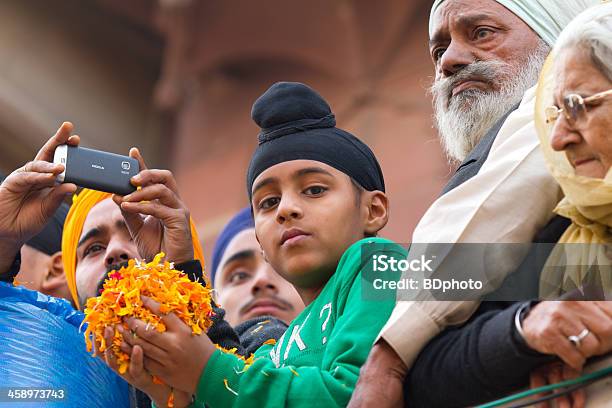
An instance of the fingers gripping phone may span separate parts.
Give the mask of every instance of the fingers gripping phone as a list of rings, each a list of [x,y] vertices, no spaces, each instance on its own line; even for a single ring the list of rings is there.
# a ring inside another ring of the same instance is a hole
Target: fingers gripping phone
[[[100,191],[122,195],[127,195],[137,189],[129,182],[131,178],[139,173],[140,169],[138,161],[131,157],[80,147],[61,145],[56,148],[54,155],[54,164],[64,164],[66,170],[57,176],[58,183],[73,183],[78,186]]]

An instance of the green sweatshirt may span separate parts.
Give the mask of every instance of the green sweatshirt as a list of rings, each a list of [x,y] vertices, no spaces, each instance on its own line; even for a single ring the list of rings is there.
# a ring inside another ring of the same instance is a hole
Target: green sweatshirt
[[[395,296],[386,296],[385,300],[363,300],[361,279],[362,271],[368,268],[374,254],[385,254],[403,258],[407,255],[404,249],[388,240],[380,238],[367,238],[357,242],[347,249],[340,260],[335,272],[316,299],[305,308],[303,312],[292,321],[287,330],[275,345],[264,345],[255,352],[253,364],[245,370],[243,361],[233,355],[217,350],[211,357],[200,379],[196,393],[195,406],[215,408],[238,407],[313,407],[334,407],[347,405],[358,378],[360,368],[364,363],[376,337],[388,319],[395,304]],[[399,279],[399,273],[391,278]],[[362,244],[377,243],[372,246]]]

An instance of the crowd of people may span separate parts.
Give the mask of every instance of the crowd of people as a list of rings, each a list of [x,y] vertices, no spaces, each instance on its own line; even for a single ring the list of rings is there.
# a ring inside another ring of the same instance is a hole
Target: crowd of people
[[[214,287],[213,324],[206,334],[194,335],[186,324],[148,298],[143,303],[161,318],[167,331],[149,330],[145,321],[126,319],[129,330],[119,327],[123,340],[120,348],[131,356],[128,370],[121,374],[114,354],[108,350],[97,356],[130,385],[132,406],[219,407],[339,406],[360,407],[464,407],[487,403],[515,392],[580,377],[590,362],[612,353],[612,266],[606,246],[612,241],[612,186],[608,177],[612,156],[612,4],[595,0],[434,0],[430,14],[429,47],[436,77],[431,88],[437,130],[450,162],[458,168],[414,230],[405,233],[411,243],[551,244],[542,263],[527,262],[531,254],[503,247],[487,265],[490,281],[475,299],[440,300],[424,289],[414,298],[365,298],[366,271],[373,256],[417,259],[418,253],[379,236],[390,216],[383,172],[373,151],[355,135],[338,128],[331,108],[322,96],[304,83],[277,82],[255,101],[251,116],[260,129],[246,176],[248,204],[231,219],[217,239],[210,264],[205,265],[197,233],[173,175],[169,170],[149,169],[136,147],[128,154],[139,161],[141,172],[131,180],[140,189],[124,197],[55,182],[64,165],[52,163],[55,149],[64,144],[79,146],[72,124],[65,121],[29,163],[9,174],[0,186],[0,280],[68,301],[82,311],[88,299],[98,295],[107,276],[134,259],[150,259],[161,252],[191,279]],[[533,289],[527,299],[509,301],[493,296],[511,285],[514,279]],[[554,399],[558,405],[577,408],[590,404],[589,396],[581,387]],[[452,251],[438,254],[434,270],[458,255]],[[110,345],[115,328],[108,327],[105,334]],[[612,391],[606,399],[612,405]]]

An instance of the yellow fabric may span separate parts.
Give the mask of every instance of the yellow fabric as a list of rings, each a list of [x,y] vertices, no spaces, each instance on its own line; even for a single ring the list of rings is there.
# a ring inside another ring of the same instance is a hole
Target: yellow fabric
[[[565,152],[554,151],[549,143],[554,123],[547,124],[544,113],[546,107],[553,105],[554,79],[554,56],[550,55],[545,64],[540,77],[536,98],[535,121],[537,132],[548,168],[563,190],[565,197],[557,206],[553,212],[573,220],[571,224],[562,236],[550,255],[542,272],[540,283],[540,296],[544,298],[554,298],[584,285],[592,284],[603,287],[605,293],[612,289],[612,281],[610,271],[611,264],[606,246],[612,242],[612,174],[610,170],[604,179],[591,178],[577,175],[567,158]]]
[[[65,221],[62,238],[62,255],[64,268],[68,286],[74,302],[80,310],[76,279],[76,260],[77,246],[80,239],[85,221],[91,209],[97,204],[106,199],[111,198],[112,194],[87,189],[83,189],[78,195],[73,196],[73,202]],[[204,259],[203,252],[193,220],[190,220],[193,245],[194,249],[194,259],[199,260],[203,268],[205,264]],[[208,287],[210,287],[206,274],[204,273],[204,278]]]

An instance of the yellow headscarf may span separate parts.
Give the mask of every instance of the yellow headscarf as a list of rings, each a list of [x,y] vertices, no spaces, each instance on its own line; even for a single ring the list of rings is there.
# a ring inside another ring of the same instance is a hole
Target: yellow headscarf
[[[553,104],[554,81],[553,62],[555,57],[551,54],[548,58],[541,73],[536,96],[535,123],[540,142],[548,168],[563,190],[565,197],[557,206],[553,212],[571,219],[572,223],[562,236],[550,255],[542,271],[540,283],[540,297],[545,298],[554,298],[585,285],[592,285],[602,288],[606,293],[612,289],[611,263],[606,250],[607,244],[612,244],[612,170],[602,180],[576,175],[564,152],[554,151],[549,143],[554,123],[547,124],[544,112],[546,107]]]
[[[84,189],[77,195],[73,196],[73,202],[65,221],[62,238],[62,255],[64,268],[68,286],[75,304],[80,308],[76,282],[76,255],[78,242],[82,233],[83,227],[88,214],[94,206],[102,201],[111,197],[112,195],[108,193],[86,189]],[[204,258],[202,248],[192,219],[191,222],[191,229],[194,252],[194,258],[200,261],[204,269]],[[204,278],[208,286],[210,287],[205,273]]]

